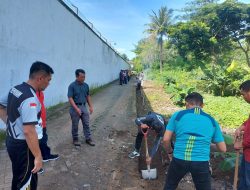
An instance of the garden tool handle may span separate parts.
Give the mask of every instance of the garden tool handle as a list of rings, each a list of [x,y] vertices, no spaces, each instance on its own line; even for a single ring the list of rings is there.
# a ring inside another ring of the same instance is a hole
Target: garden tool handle
[[[144,136],[144,138],[147,138],[148,130],[148,128],[141,128],[141,131]],[[144,132],[144,130],[145,130],[145,131]]]
[[[143,132],[143,131],[142,129],[143,136],[144,134],[145,143],[146,157],[147,159],[149,156],[148,149],[148,145],[147,138],[148,130],[147,132]]]
[[[237,190],[237,184],[238,178],[238,174],[239,160],[239,154],[240,150],[236,150],[236,157],[235,166],[234,177],[233,190]]]
[[[144,133],[142,129],[142,133],[144,134],[145,143],[146,157],[147,158],[149,158],[148,145],[147,137],[148,131],[148,130],[145,132]],[[147,168],[149,172],[150,170],[150,165],[147,164]]]
[[[150,171],[150,165],[147,165],[147,170]]]

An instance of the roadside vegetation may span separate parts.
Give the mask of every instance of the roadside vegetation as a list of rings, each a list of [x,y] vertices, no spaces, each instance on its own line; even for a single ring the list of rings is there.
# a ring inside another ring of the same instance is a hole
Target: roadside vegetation
[[[184,106],[184,97],[190,92],[197,91],[203,94],[205,98],[205,110],[216,118],[224,128],[236,128],[249,116],[250,107],[240,98],[239,85],[245,80],[250,79],[250,4],[242,3],[235,0],[227,0],[223,3],[219,3],[217,0],[193,0],[182,11],[179,16],[173,17],[174,11],[162,6],[157,12],[153,11],[149,16],[150,20],[145,31],[148,33],[148,37],[141,39],[136,46],[134,51],[136,56],[132,61],[134,65],[134,70],[139,72],[146,69],[148,78],[156,81],[164,86],[166,93],[170,94],[173,102],[179,106]]]
[[[4,148],[4,143],[6,136],[6,132],[1,130],[0,131],[0,151],[3,146]]]
[[[201,92],[204,97],[204,110],[214,116],[223,128],[227,128],[232,129],[239,127],[242,123],[249,115],[250,111],[250,107],[239,95],[238,89],[236,95],[232,96],[216,96],[211,93],[207,90],[206,81],[203,81],[195,77],[199,76],[197,74],[198,71],[187,72],[178,70],[168,69],[161,74],[159,74],[157,70],[151,70],[148,74],[148,79],[153,80],[160,84],[164,87],[166,93],[171,95],[171,99],[173,103],[181,107],[185,106],[184,105],[184,99],[186,95],[190,92],[195,91]]]
[[[173,102],[181,108],[184,106],[184,99],[187,94],[194,91],[200,92],[205,98],[205,105],[204,110],[216,118],[224,130],[232,132],[238,127],[249,117],[250,105],[244,102],[240,96],[239,85],[244,81],[250,79],[250,3],[242,3],[236,0],[225,0],[222,4],[217,0],[193,0],[182,10],[174,14],[174,10],[169,9],[165,6],[161,7],[158,11],[153,11],[149,15],[149,22],[145,31],[149,35],[140,40],[136,46],[134,52],[136,56],[132,61],[135,70],[138,72],[146,70],[148,78],[160,84]],[[229,152],[225,153],[214,153],[213,164],[219,162],[218,168],[222,171],[233,171],[235,160],[235,154],[233,151],[233,136],[224,133],[225,142],[227,143]]]

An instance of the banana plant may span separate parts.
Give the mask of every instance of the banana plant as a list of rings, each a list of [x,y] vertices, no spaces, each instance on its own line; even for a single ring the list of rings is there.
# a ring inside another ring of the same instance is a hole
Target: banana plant
[[[220,162],[218,166],[220,170],[224,172],[232,170],[235,166],[236,157],[236,153],[234,152],[228,152],[224,153],[218,152],[214,152],[213,154],[214,158],[220,157],[223,158],[223,161]],[[234,138],[231,136],[227,134],[223,134],[225,142],[228,145],[233,145],[234,143]],[[242,157],[241,155],[240,159],[241,161],[241,157]]]
[[[230,64],[226,65],[215,65],[211,68],[209,68],[203,65],[200,65],[200,67],[203,72],[205,76],[201,79],[207,81],[207,90],[212,91],[214,95],[225,96],[227,91],[230,94],[234,94],[237,89],[238,88],[234,89],[232,83],[238,80],[242,80],[242,79],[246,73],[245,69],[239,67],[237,62],[234,59]]]

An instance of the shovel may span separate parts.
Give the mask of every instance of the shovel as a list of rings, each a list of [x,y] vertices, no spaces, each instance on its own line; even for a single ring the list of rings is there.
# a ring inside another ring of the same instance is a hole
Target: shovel
[[[236,155],[235,166],[234,177],[233,190],[237,190],[238,174],[239,163],[239,159],[240,149],[242,149],[242,140],[243,136],[242,134],[238,137],[236,137],[234,145],[234,147],[236,150]]]
[[[142,174],[142,178],[145,179],[156,179],[157,177],[157,172],[156,168],[152,169],[151,170],[150,165],[147,164],[147,170],[141,170]],[[148,149],[147,137],[148,129],[145,133],[142,129],[142,133],[144,134],[145,144],[146,154],[146,158],[150,157],[149,156]]]
[[[238,171],[239,161],[239,150],[237,150],[236,155],[235,167],[234,176],[233,190],[237,190],[238,175]]]

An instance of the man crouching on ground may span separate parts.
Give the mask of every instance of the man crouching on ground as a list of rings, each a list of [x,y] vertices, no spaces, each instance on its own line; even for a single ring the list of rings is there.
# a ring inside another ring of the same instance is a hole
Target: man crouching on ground
[[[146,116],[137,118],[135,121],[135,122],[138,127],[138,132],[136,137],[134,151],[129,154],[130,159],[131,158],[134,158],[140,156],[140,149],[143,137],[143,132],[145,132],[149,129],[151,129],[155,131],[157,135],[155,140],[154,145],[150,153],[150,155],[147,159],[146,161],[149,166],[153,157],[156,153],[160,144],[165,131],[165,127],[167,123],[166,118],[160,114],[153,112],[149,112]]]

